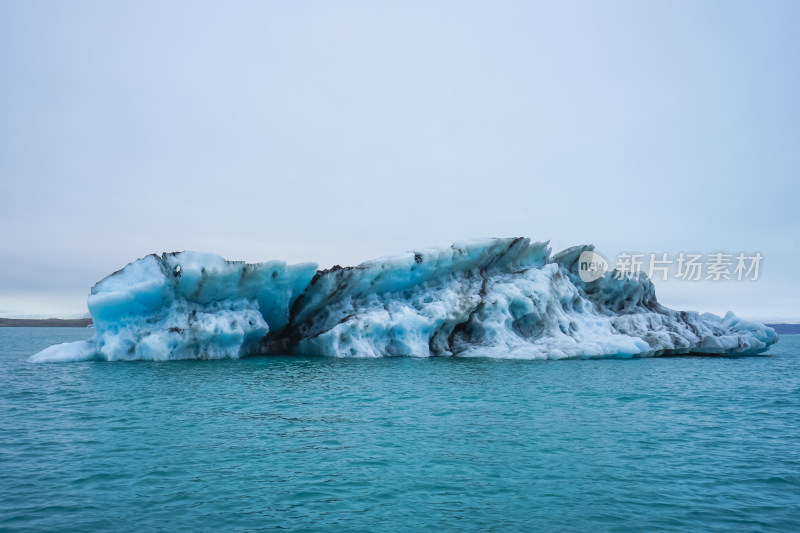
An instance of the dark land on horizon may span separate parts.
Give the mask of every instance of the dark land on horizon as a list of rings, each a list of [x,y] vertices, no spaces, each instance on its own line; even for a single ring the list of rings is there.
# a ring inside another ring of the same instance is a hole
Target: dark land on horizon
[[[22,319],[0,318],[0,327],[86,327],[92,324],[92,318],[68,319],[49,318],[47,319]],[[776,333],[781,334],[800,334],[800,324],[771,323],[766,325],[775,329]]]
[[[45,319],[22,319],[0,318],[0,327],[84,327],[84,328],[92,324],[92,318],[68,319],[49,318]]]
[[[770,327],[771,327],[775,330],[777,334],[800,334],[800,324],[786,324],[780,323],[778,324],[765,324]]]

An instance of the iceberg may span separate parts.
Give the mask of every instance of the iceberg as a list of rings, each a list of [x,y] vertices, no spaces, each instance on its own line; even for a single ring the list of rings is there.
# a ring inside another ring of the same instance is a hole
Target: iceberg
[[[537,359],[594,358],[626,358],[694,354],[717,355],[752,355],[762,353],[778,340],[774,330],[759,323],[743,320],[730,313],[723,316],[670,310],[657,302],[653,283],[643,274],[629,278],[608,271],[586,282],[578,273],[578,257],[594,248],[589,245],[573,247],[553,255],[548,242],[531,242],[527,237],[471,241],[369,261],[356,266],[319,270],[315,263],[289,265],[280,261],[252,264],[230,261],[213,254],[183,252],[149,255],[104,278],[93,287],[87,301],[94,325],[94,336],[86,341],[52,346],[33,356],[30,361],[219,359],[271,354],[343,357],[444,356]]]

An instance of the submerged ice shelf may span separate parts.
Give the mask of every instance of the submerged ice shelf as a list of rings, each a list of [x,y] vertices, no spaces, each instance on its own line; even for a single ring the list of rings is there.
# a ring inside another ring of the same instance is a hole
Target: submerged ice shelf
[[[264,354],[313,355],[343,357],[420,356],[473,356],[543,359],[610,357],[637,357],[689,354],[758,354],[778,340],[774,330],[761,324],[740,319],[729,312],[725,317],[666,309],[657,302],[652,283],[643,275],[633,279],[616,279],[611,271],[593,282],[583,282],[577,272],[577,257],[592,246],[573,247],[552,256],[548,244],[519,237],[458,243],[448,248],[420,250],[351,267],[320,270],[312,263],[289,265],[280,261],[252,264],[227,261],[217,255],[189,252],[146,256],[95,284],[87,300],[96,332],[90,340],[52,346],[32,357],[31,361],[215,359]]]

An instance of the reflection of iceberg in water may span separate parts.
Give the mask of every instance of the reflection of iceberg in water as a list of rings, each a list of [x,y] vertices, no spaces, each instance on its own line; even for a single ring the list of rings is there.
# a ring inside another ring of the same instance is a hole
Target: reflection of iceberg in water
[[[255,264],[227,261],[215,255],[188,252],[146,256],[101,281],[93,287],[88,302],[96,332],[91,340],[53,346],[32,357],[33,361],[232,358],[258,354],[278,354],[368,357],[399,355],[420,356],[482,356],[504,358],[630,357],[687,354],[756,354],[764,351],[778,339],[773,329],[728,314],[724,317],[665,309],[656,300],[652,283],[643,275],[635,279],[615,279],[611,273],[585,283],[578,274],[578,257],[592,246],[575,247],[552,256],[547,245],[521,238],[474,241],[439,249],[429,249],[367,262],[357,266],[317,271],[316,264],[289,265],[278,261]]]

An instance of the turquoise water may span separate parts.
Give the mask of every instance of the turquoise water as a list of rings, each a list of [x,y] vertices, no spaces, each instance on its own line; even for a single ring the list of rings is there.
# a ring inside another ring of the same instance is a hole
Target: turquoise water
[[[237,361],[31,364],[25,358],[50,344],[86,338],[92,330],[0,327],[0,530],[210,530],[417,531],[421,530],[800,531],[800,336],[783,336],[766,357],[564,361],[393,358],[372,360],[261,357]]]

